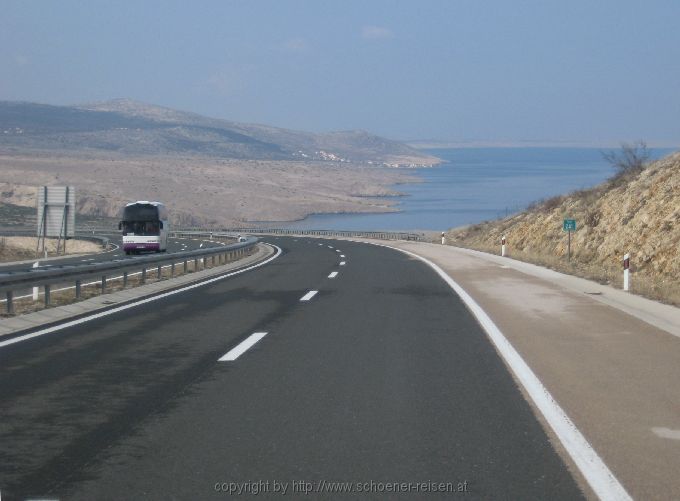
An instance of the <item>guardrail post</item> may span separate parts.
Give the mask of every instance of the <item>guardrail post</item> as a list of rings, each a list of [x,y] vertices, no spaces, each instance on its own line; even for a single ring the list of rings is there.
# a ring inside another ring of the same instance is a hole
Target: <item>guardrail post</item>
[[[50,295],[51,287],[49,284],[45,284],[44,287],[44,303],[46,307],[50,305]]]
[[[9,315],[13,315],[14,313],[13,296],[13,291],[9,290],[6,293],[6,313]]]
[[[123,288],[126,288],[128,284],[128,273],[129,272],[125,271],[123,273]]]
[[[199,260],[198,258],[194,258],[194,271],[198,271],[199,264]]]
[[[107,284],[106,275],[102,275],[101,280],[101,294],[103,294],[105,293]]]
[[[161,280],[162,268],[160,264],[159,264],[157,267],[157,279]]]
[[[174,260],[171,264],[171,277],[174,277],[175,271],[175,265]]]
[[[142,269],[141,282],[144,283],[146,282],[146,267],[143,267]]]
[[[82,281],[80,280],[76,280],[75,283],[75,297],[76,299],[80,299],[81,297],[81,291]]]
[[[188,260],[185,259],[183,262],[183,273],[186,274],[188,269]]]

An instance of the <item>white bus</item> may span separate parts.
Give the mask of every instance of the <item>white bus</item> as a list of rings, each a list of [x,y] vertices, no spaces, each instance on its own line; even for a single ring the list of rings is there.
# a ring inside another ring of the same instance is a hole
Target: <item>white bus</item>
[[[123,249],[126,254],[135,254],[145,251],[165,252],[167,248],[167,239],[169,231],[169,226],[166,208],[161,202],[138,201],[127,204],[123,211],[123,217],[119,224],[119,228],[122,232]]]

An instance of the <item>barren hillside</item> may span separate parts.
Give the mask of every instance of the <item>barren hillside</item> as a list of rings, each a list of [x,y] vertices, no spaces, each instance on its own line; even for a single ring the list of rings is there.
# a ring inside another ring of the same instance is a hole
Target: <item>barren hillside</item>
[[[273,161],[219,159],[208,157],[145,156],[140,158],[117,155],[66,156],[53,153],[22,155],[4,155],[0,152],[0,201],[35,208],[37,185],[71,185],[76,187],[78,212],[82,214],[116,217],[124,203],[134,200],[161,200],[168,206],[174,223],[184,225],[247,226],[256,221],[281,221],[301,219],[313,212],[391,212],[393,201],[377,197],[397,194],[388,188],[389,184],[414,181],[407,173],[393,169],[364,168],[323,164],[318,162]]]
[[[114,100],[77,106],[55,106],[33,103],[0,101],[0,148],[6,152],[55,151],[71,155],[85,151],[113,152],[131,155],[189,155],[248,160],[281,160],[316,161],[397,167],[429,166],[438,163],[438,159],[404,144],[361,131],[332,132],[323,134],[285,129],[263,125],[246,124],[217,119],[125,99]]]
[[[525,212],[500,220],[449,231],[447,237],[449,244],[499,253],[502,235],[506,236],[511,257],[547,265],[553,268],[621,286],[622,277],[622,261],[624,253],[631,253],[632,291],[680,305],[680,152],[650,164],[642,173],[606,182],[599,186],[543,201]],[[567,263],[567,233],[561,229],[564,218],[576,219],[577,231],[572,234],[572,261]]]
[[[318,134],[258,125],[237,123],[123,99],[77,106],[52,106],[43,104],[0,101],[0,202],[35,207],[35,187],[46,185],[73,185],[77,191],[77,208],[80,214],[115,217],[123,204],[132,200],[161,200],[168,205],[175,223],[183,225],[249,225],[253,222],[298,220],[314,213],[365,212],[390,212],[394,202],[379,197],[397,194],[388,186],[415,179],[393,167],[421,167],[436,164],[440,160],[403,144],[360,131],[352,131]]]

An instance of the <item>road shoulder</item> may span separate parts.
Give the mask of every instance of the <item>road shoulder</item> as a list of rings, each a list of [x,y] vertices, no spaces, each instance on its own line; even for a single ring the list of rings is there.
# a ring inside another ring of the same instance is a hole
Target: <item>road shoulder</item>
[[[677,394],[674,382],[680,380],[680,341],[672,330],[679,327],[673,322],[678,309],[649,301],[635,296],[620,297],[626,293],[612,290],[602,290],[600,285],[523,263],[515,267],[510,260],[447,246],[408,242],[390,242],[389,246],[409,251],[432,261],[440,267],[480,305],[534,372],[633,498],[680,498],[680,480],[676,473],[680,468],[680,423]],[[631,304],[651,318],[655,312],[668,310],[662,322],[649,323],[631,312]]]

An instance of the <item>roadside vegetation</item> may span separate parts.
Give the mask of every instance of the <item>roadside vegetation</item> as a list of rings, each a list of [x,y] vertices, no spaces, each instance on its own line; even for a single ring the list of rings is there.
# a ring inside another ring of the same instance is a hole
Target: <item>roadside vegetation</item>
[[[0,237],[0,262],[9,262],[36,259],[36,248],[38,244],[38,237],[10,236]],[[69,239],[66,244],[66,254],[86,254],[100,252],[102,249],[101,245],[93,242],[75,239]],[[45,247],[48,253],[48,257],[55,257],[56,253],[58,240],[51,238],[46,240]],[[63,240],[60,245],[63,254]]]
[[[512,258],[544,266],[566,273],[583,277],[620,288],[623,280],[622,263],[624,254],[629,253],[631,258],[631,291],[650,298],[680,306],[680,188],[680,152],[650,163],[646,146],[643,142],[630,145],[623,145],[620,151],[604,155],[616,171],[614,175],[603,183],[590,189],[580,190],[533,203],[525,211],[503,219],[450,230],[447,234],[447,244],[499,254],[502,236],[506,236],[508,253]],[[576,219],[577,229],[571,236],[571,259],[567,260],[567,232],[562,230],[563,219]]]
[[[13,237],[0,237],[0,262],[8,262],[25,260],[35,257],[35,250],[32,251],[25,248],[17,248],[13,243]]]

